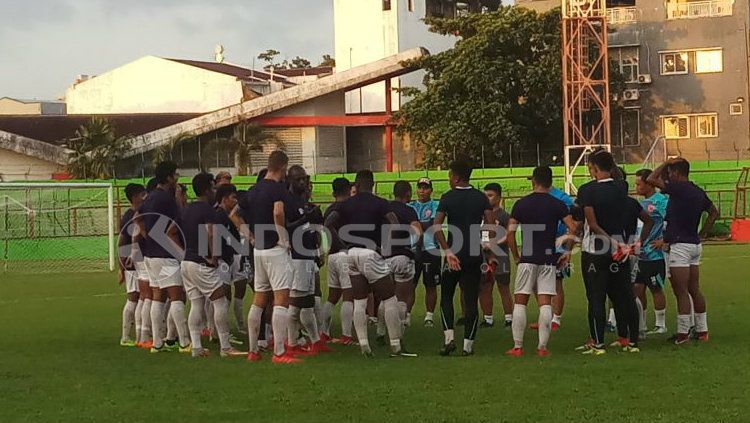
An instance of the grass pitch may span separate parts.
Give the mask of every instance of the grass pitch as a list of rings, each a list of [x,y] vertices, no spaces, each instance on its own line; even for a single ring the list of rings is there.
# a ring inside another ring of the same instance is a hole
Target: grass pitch
[[[249,363],[242,359],[196,359],[176,354],[150,355],[143,351],[118,346],[123,295],[113,273],[30,275],[0,274],[0,422],[171,421],[185,422],[234,421],[336,422],[341,421],[403,422],[542,422],[581,421],[633,422],[746,421],[750,405],[750,335],[747,324],[750,295],[748,278],[750,245],[719,245],[706,248],[701,282],[708,301],[711,342],[676,347],[665,342],[666,335],[645,339],[640,356],[611,351],[602,357],[583,357],[572,350],[586,339],[585,299],[579,273],[566,283],[567,304],[561,331],[554,333],[549,346],[552,355],[542,360],[531,354],[536,344],[536,332],[526,332],[527,356],[515,360],[501,354],[512,345],[511,332],[499,327],[479,331],[474,358],[440,357],[437,352],[442,340],[441,328],[422,328],[423,304],[420,296],[407,337],[409,348],[421,354],[417,359],[391,359],[384,348],[377,349],[374,361],[361,358],[357,347],[336,347],[336,353],[309,359],[299,366],[274,366],[266,356],[262,363]],[[668,326],[675,328],[675,303],[669,291]],[[535,305],[531,305],[529,320],[536,319]],[[653,313],[649,310],[649,326],[653,324]]]

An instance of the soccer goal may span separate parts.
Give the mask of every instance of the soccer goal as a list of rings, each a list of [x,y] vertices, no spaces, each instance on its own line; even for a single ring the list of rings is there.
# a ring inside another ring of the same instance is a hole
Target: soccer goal
[[[106,183],[0,183],[0,263],[2,271],[11,272],[46,273],[114,270],[116,257],[115,238],[114,191],[112,184]]]

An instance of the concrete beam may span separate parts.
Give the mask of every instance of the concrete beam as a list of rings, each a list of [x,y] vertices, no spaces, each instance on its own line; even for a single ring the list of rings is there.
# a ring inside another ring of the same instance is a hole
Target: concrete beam
[[[306,84],[299,85],[231,106],[167,127],[139,136],[133,142],[133,147],[125,156],[132,156],[156,148],[167,143],[174,138],[182,134],[199,135],[277,111],[299,103],[339,91],[344,92],[411,72],[416,70],[405,63],[430,54],[425,48],[416,48],[383,59],[327,76]]]
[[[71,150],[41,141],[29,138],[19,135],[3,131],[0,131],[0,148],[12,151],[18,153],[61,165],[67,165],[69,161],[69,157],[73,150]]]

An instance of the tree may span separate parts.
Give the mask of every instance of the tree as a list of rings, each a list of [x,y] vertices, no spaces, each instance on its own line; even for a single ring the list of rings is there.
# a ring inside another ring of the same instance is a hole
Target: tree
[[[496,12],[481,14],[474,13],[451,19],[427,18],[432,32],[461,37],[451,50],[417,59],[415,64],[426,71],[423,89],[401,88],[401,93],[411,98],[395,116],[400,130],[425,147],[425,164],[431,167],[445,165],[458,155],[478,163],[483,159],[486,166],[508,165],[508,147],[528,149],[562,150],[561,24],[559,8],[542,14],[528,9],[502,6]]]
[[[181,133],[171,139],[166,143],[154,149],[152,155],[152,165],[155,167],[164,160],[174,160],[175,153],[182,144],[196,139],[194,135],[187,133]]]
[[[308,60],[299,56],[296,56],[291,62],[289,66],[289,69],[303,69],[310,68],[312,63]]]
[[[227,138],[220,138],[213,140],[211,148],[222,146],[234,151],[235,159],[235,165],[238,175],[244,176],[250,174],[251,160],[251,156],[253,152],[259,152],[263,150],[263,146],[273,143],[279,148],[283,148],[283,144],[275,135],[264,130],[264,128],[252,123],[243,122],[236,125],[231,136]]]
[[[83,125],[76,131],[75,138],[68,140],[68,146],[73,152],[67,168],[70,174],[79,179],[107,179],[115,177],[115,165],[123,156],[130,146],[131,137],[117,136],[116,132],[107,119],[99,117],[92,117],[90,121]]]
[[[269,49],[264,52],[259,54],[257,58],[266,62],[267,64],[263,68],[267,70],[273,68],[274,68],[278,65],[275,63],[276,57],[281,53],[278,51],[273,49]]]
[[[318,66],[323,67],[334,67],[336,66],[336,62],[334,58],[330,55],[329,54],[325,54],[322,56],[322,60]]]

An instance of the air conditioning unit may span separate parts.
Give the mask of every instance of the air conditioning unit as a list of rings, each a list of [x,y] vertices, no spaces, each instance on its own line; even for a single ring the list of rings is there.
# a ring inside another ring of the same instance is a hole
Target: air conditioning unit
[[[652,83],[652,79],[650,74],[640,74],[642,75],[638,75],[638,83],[643,84],[650,84]]]
[[[624,90],[623,93],[622,98],[626,101],[631,101],[638,100],[640,96],[639,90],[635,89],[627,89],[629,90]]]

